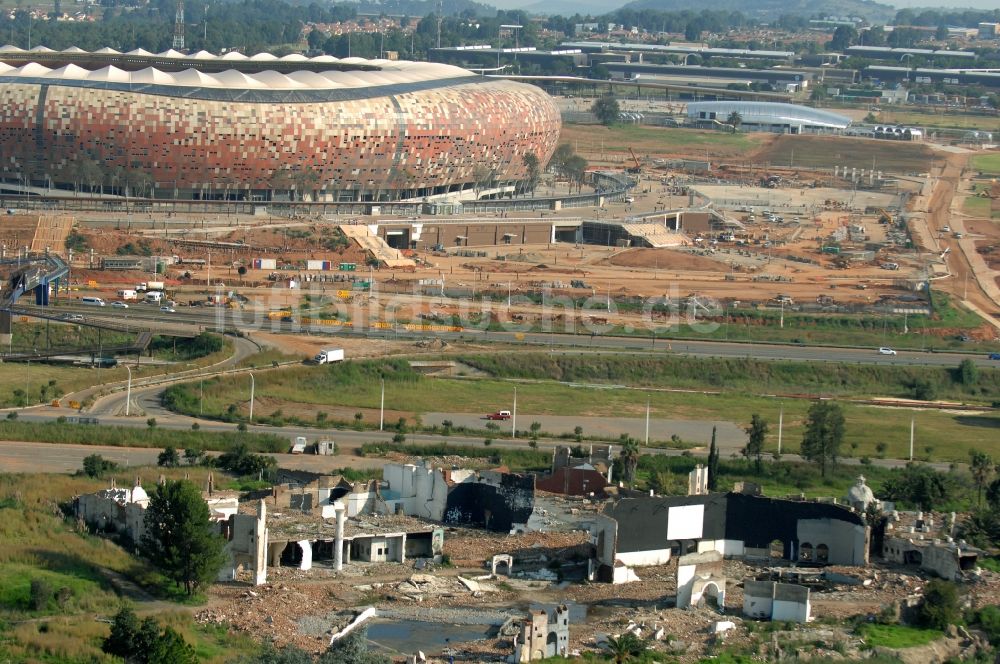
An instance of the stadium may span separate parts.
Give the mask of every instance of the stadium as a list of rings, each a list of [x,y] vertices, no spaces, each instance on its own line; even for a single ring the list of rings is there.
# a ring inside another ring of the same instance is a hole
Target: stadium
[[[555,149],[560,129],[560,113],[546,93],[531,85],[477,75],[457,67],[440,64],[353,58],[226,54],[133,51],[122,54],[106,48],[91,54],[76,48],[58,52],[40,46],[28,51],[6,46],[0,50],[0,172],[5,188],[36,187],[93,194],[203,200],[399,201],[447,196],[482,197],[508,192],[528,176],[524,156],[532,152],[544,166]]]
[[[771,102],[739,101],[716,101],[714,102],[696,102],[687,104],[687,115],[690,122],[694,125],[712,128],[728,123],[731,113],[737,113],[740,117],[740,129],[745,130],[798,134],[805,133],[839,133],[851,126],[851,119],[846,116],[827,111],[794,104]]]

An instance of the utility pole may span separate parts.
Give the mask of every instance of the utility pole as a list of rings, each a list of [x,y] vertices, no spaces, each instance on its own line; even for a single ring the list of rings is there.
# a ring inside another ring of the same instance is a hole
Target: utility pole
[[[512,438],[516,438],[516,428],[517,406],[517,389],[515,385],[514,389],[514,393],[512,415]]]
[[[381,385],[380,412],[380,425],[379,430],[382,431],[384,430],[384,406],[385,386],[385,382],[382,378]]]
[[[779,411],[779,418],[778,441],[778,454],[781,455],[782,445],[783,421],[783,407],[781,407]]]
[[[645,426],[645,440],[644,444],[647,448],[649,445],[649,436],[650,414],[650,401],[647,397],[646,411]]]
[[[911,417],[910,437],[909,450],[909,460],[912,461],[914,457],[914,450],[915,418]]]

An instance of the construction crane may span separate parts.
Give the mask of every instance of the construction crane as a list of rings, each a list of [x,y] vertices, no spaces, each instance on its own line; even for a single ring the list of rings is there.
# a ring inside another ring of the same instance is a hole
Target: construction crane
[[[638,174],[642,172],[642,166],[634,151],[631,147],[628,147],[628,150],[634,162],[634,166],[626,168],[626,172],[630,174]]]
[[[888,210],[880,208],[878,211],[880,223],[884,224],[893,225],[894,221],[894,217]]]

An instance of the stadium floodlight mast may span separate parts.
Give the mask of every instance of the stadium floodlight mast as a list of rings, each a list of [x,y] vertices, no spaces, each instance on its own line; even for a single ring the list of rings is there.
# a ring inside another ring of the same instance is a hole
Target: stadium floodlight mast
[[[514,59],[516,60],[518,45],[518,30],[522,29],[523,26],[519,24],[500,24],[498,31],[497,64],[497,68],[499,69],[501,65],[500,60],[502,52],[502,38],[504,30],[507,30],[513,32],[515,38]]]

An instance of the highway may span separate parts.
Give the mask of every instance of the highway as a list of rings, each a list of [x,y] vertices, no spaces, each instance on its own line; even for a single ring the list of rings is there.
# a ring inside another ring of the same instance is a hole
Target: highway
[[[707,340],[676,340],[647,336],[618,336],[537,332],[465,330],[461,332],[410,331],[399,328],[387,329],[322,326],[303,326],[294,322],[269,321],[263,312],[238,311],[220,308],[179,307],[174,313],[161,312],[156,305],[132,304],[127,310],[74,304],[58,306],[58,312],[77,313],[89,318],[122,320],[126,315],[132,323],[143,322],[155,329],[184,325],[209,330],[239,332],[251,335],[255,331],[297,333],[306,333],[331,336],[361,336],[373,339],[423,339],[431,336],[448,341],[463,340],[566,349],[591,349],[595,351],[626,351],[667,352],[700,357],[741,358],[865,364],[956,367],[964,358],[984,367],[1000,367],[1000,362],[989,359],[986,353],[929,352],[901,350],[895,355],[880,355],[875,348],[856,348]]]

